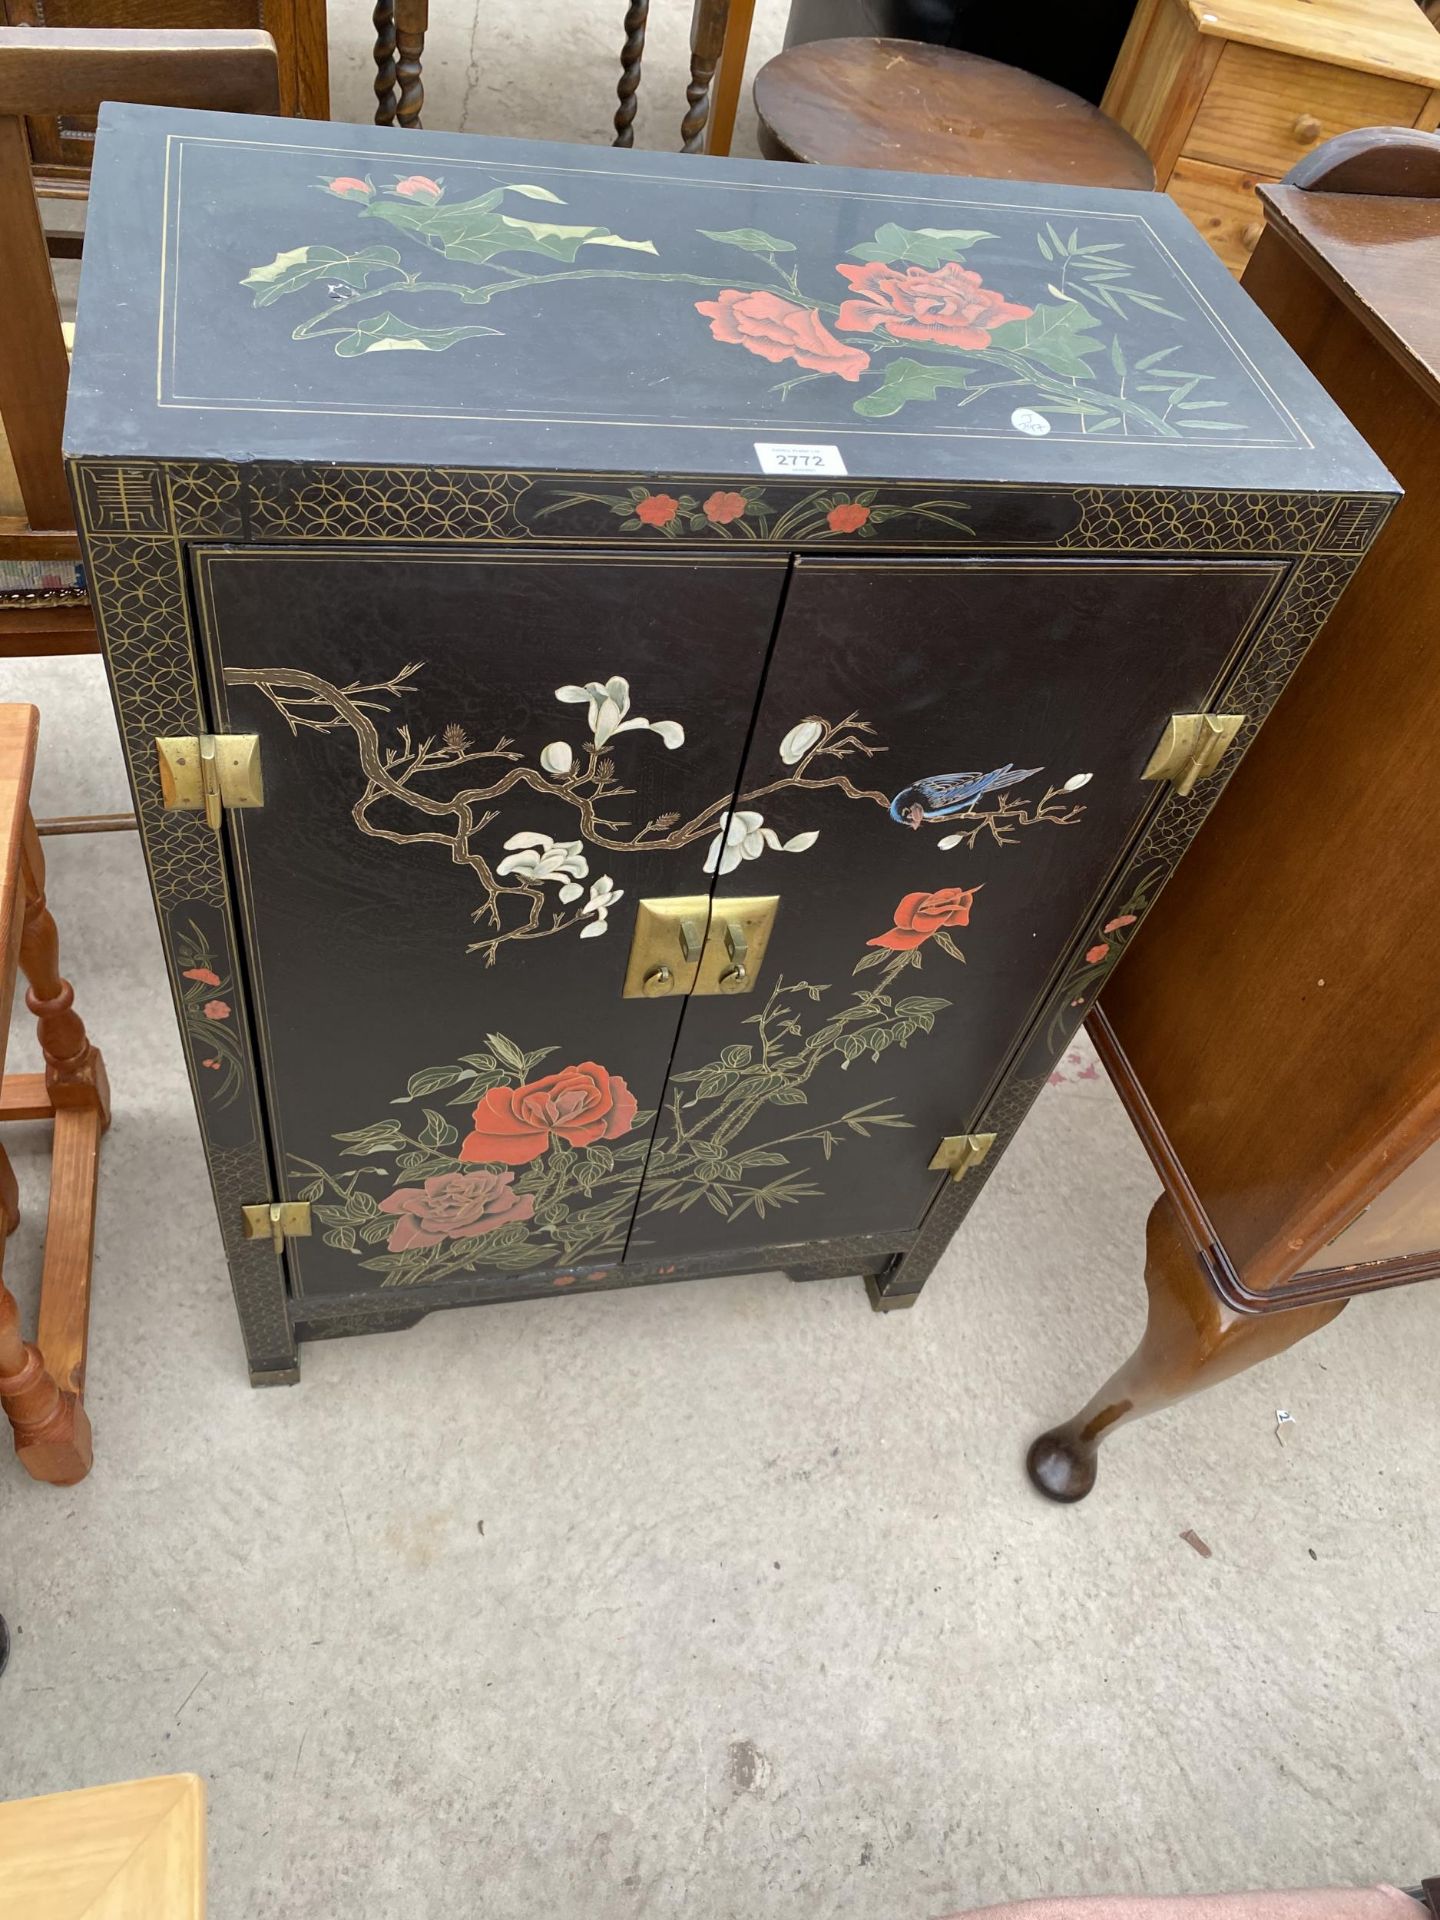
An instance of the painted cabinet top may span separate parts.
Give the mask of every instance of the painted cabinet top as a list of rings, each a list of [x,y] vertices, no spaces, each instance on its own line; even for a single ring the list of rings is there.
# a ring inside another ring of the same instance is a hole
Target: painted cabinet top
[[[66,440],[70,456],[342,462],[522,469],[755,475],[776,459],[756,446],[827,448],[851,476],[948,482],[1394,491],[1383,469],[1169,200],[1152,194],[649,155],[560,145],[113,106],[103,111],[88,222]]]

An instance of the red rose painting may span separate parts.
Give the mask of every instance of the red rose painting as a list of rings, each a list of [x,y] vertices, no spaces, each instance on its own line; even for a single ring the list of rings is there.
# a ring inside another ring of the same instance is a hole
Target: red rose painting
[[[327,184],[327,190],[338,197],[359,200],[369,201],[373,196],[374,190],[367,181],[351,176],[342,176],[331,179]]]
[[[661,528],[673,521],[678,510],[678,501],[672,496],[662,494],[646,496],[634,508],[635,515],[643,524]]]
[[[228,1003],[218,999],[214,999],[205,1003],[202,1009],[203,1014],[206,1019],[212,1021],[222,1021],[228,1019],[231,1013],[231,1008]]]
[[[221,987],[221,979],[214,971],[206,967],[199,966],[184,970],[182,977],[209,986],[217,988]]]
[[[818,372],[835,374],[854,383],[870,365],[870,355],[859,348],[838,340],[825,325],[817,311],[770,292],[727,289],[719,292],[716,300],[696,302],[696,311],[710,319],[713,338],[723,343],[742,345],[749,351],[775,363],[789,360]]]
[[[532,1219],[534,1208],[533,1196],[513,1193],[513,1173],[479,1169],[470,1172],[442,1174],[426,1179],[421,1187],[398,1189],[379,1203],[379,1212],[397,1217],[386,1244],[391,1251],[433,1247],[447,1240],[475,1238],[507,1224]]]
[[[978,350],[989,347],[991,331],[1004,323],[1031,317],[1034,309],[1010,301],[982,284],[981,274],[951,262],[934,271],[914,266],[902,268],[879,262],[862,264],[839,263],[837,270],[849,283],[855,296],[842,303],[838,323],[841,329],[872,332],[880,329],[896,339]]]
[[[748,502],[742,493],[732,492],[714,492],[703,503],[703,513],[712,524],[721,525],[730,524],[744,516]]]
[[[866,945],[898,951],[908,951],[918,947],[941,929],[968,924],[977,889],[948,888],[929,893],[917,892],[906,895],[895,909],[894,926],[885,933],[869,940]]]
[[[827,524],[832,531],[843,534],[858,532],[870,520],[870,510],[867,506],[851,503],[843,503],[831,509],[827,516]]]
[[[575,1148],[624,1135],[632,1127],[639,1104],[624,1080],[594,1062],[585,1062],[516,1088],[502,1087],[487,1090],[474,1110],[473,1129],[462,1144],[458,1157],[463,1161],[527,1164],[546,1151],[556,1138]]]

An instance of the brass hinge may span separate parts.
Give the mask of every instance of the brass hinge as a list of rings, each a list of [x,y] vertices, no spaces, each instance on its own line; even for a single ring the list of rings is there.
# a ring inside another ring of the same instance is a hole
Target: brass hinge
[[[931,1171],[948,1171],[953,1181],[958,1181],[972,1168],[984,1160],[995,1143],[996,1133],[953,1135],[942,1139],[929,1165]]]
[[[156,738],[163,806],[168,810],[204,810],[208,826],[218,833],[223,809],[263,806],[259,736],[254,734],[200,734],[195,736]]]
[[[267,1202],[242,1206],[244,1236],[248,1239],[270,1239],[277,1254],[282,1252],[286,1237],[309,1237],[312,1231],[310,1202]]]
[[[1189,796],[1199,781],[1213,774],[1245,723],[1246,716],[1241,714],[1190,713],[1171,716],[1160,741],[1144,771],[1144,779],[1171,781],[1179,797]]]

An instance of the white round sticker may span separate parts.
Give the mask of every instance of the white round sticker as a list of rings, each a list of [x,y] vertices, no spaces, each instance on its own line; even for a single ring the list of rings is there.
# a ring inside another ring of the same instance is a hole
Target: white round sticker
[[[1051,430],[1051,424],[1045,416],[1034,409],[1023,407],[1012,412],[1011,423],[1020,432],[1036,437],[1047,435]]]

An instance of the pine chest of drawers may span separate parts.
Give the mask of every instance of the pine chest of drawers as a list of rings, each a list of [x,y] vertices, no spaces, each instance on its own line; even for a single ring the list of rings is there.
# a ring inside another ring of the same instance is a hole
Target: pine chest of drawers
[[[1263,230],[1257,186],[1277,181],[1318,144],[1341,132],[1379,125],[1432,130],[1440,119],[1440,35],[1414,0],[1139,0],[1102,103],[1105,111],[1144,145],[1155,165],[1158,184],[1169,192],[1235,275],[1242,271]]]
[[[83,538],[250,1365],[257,1381],[295,1378],[298,1339],[405,1325],[433,1308],[745,1270],[865,1277],[877,1306],[909,1305],[1389,508],[1394,484],[1163,197],[792,169],[116,107],[102,121],[66,439]]]

